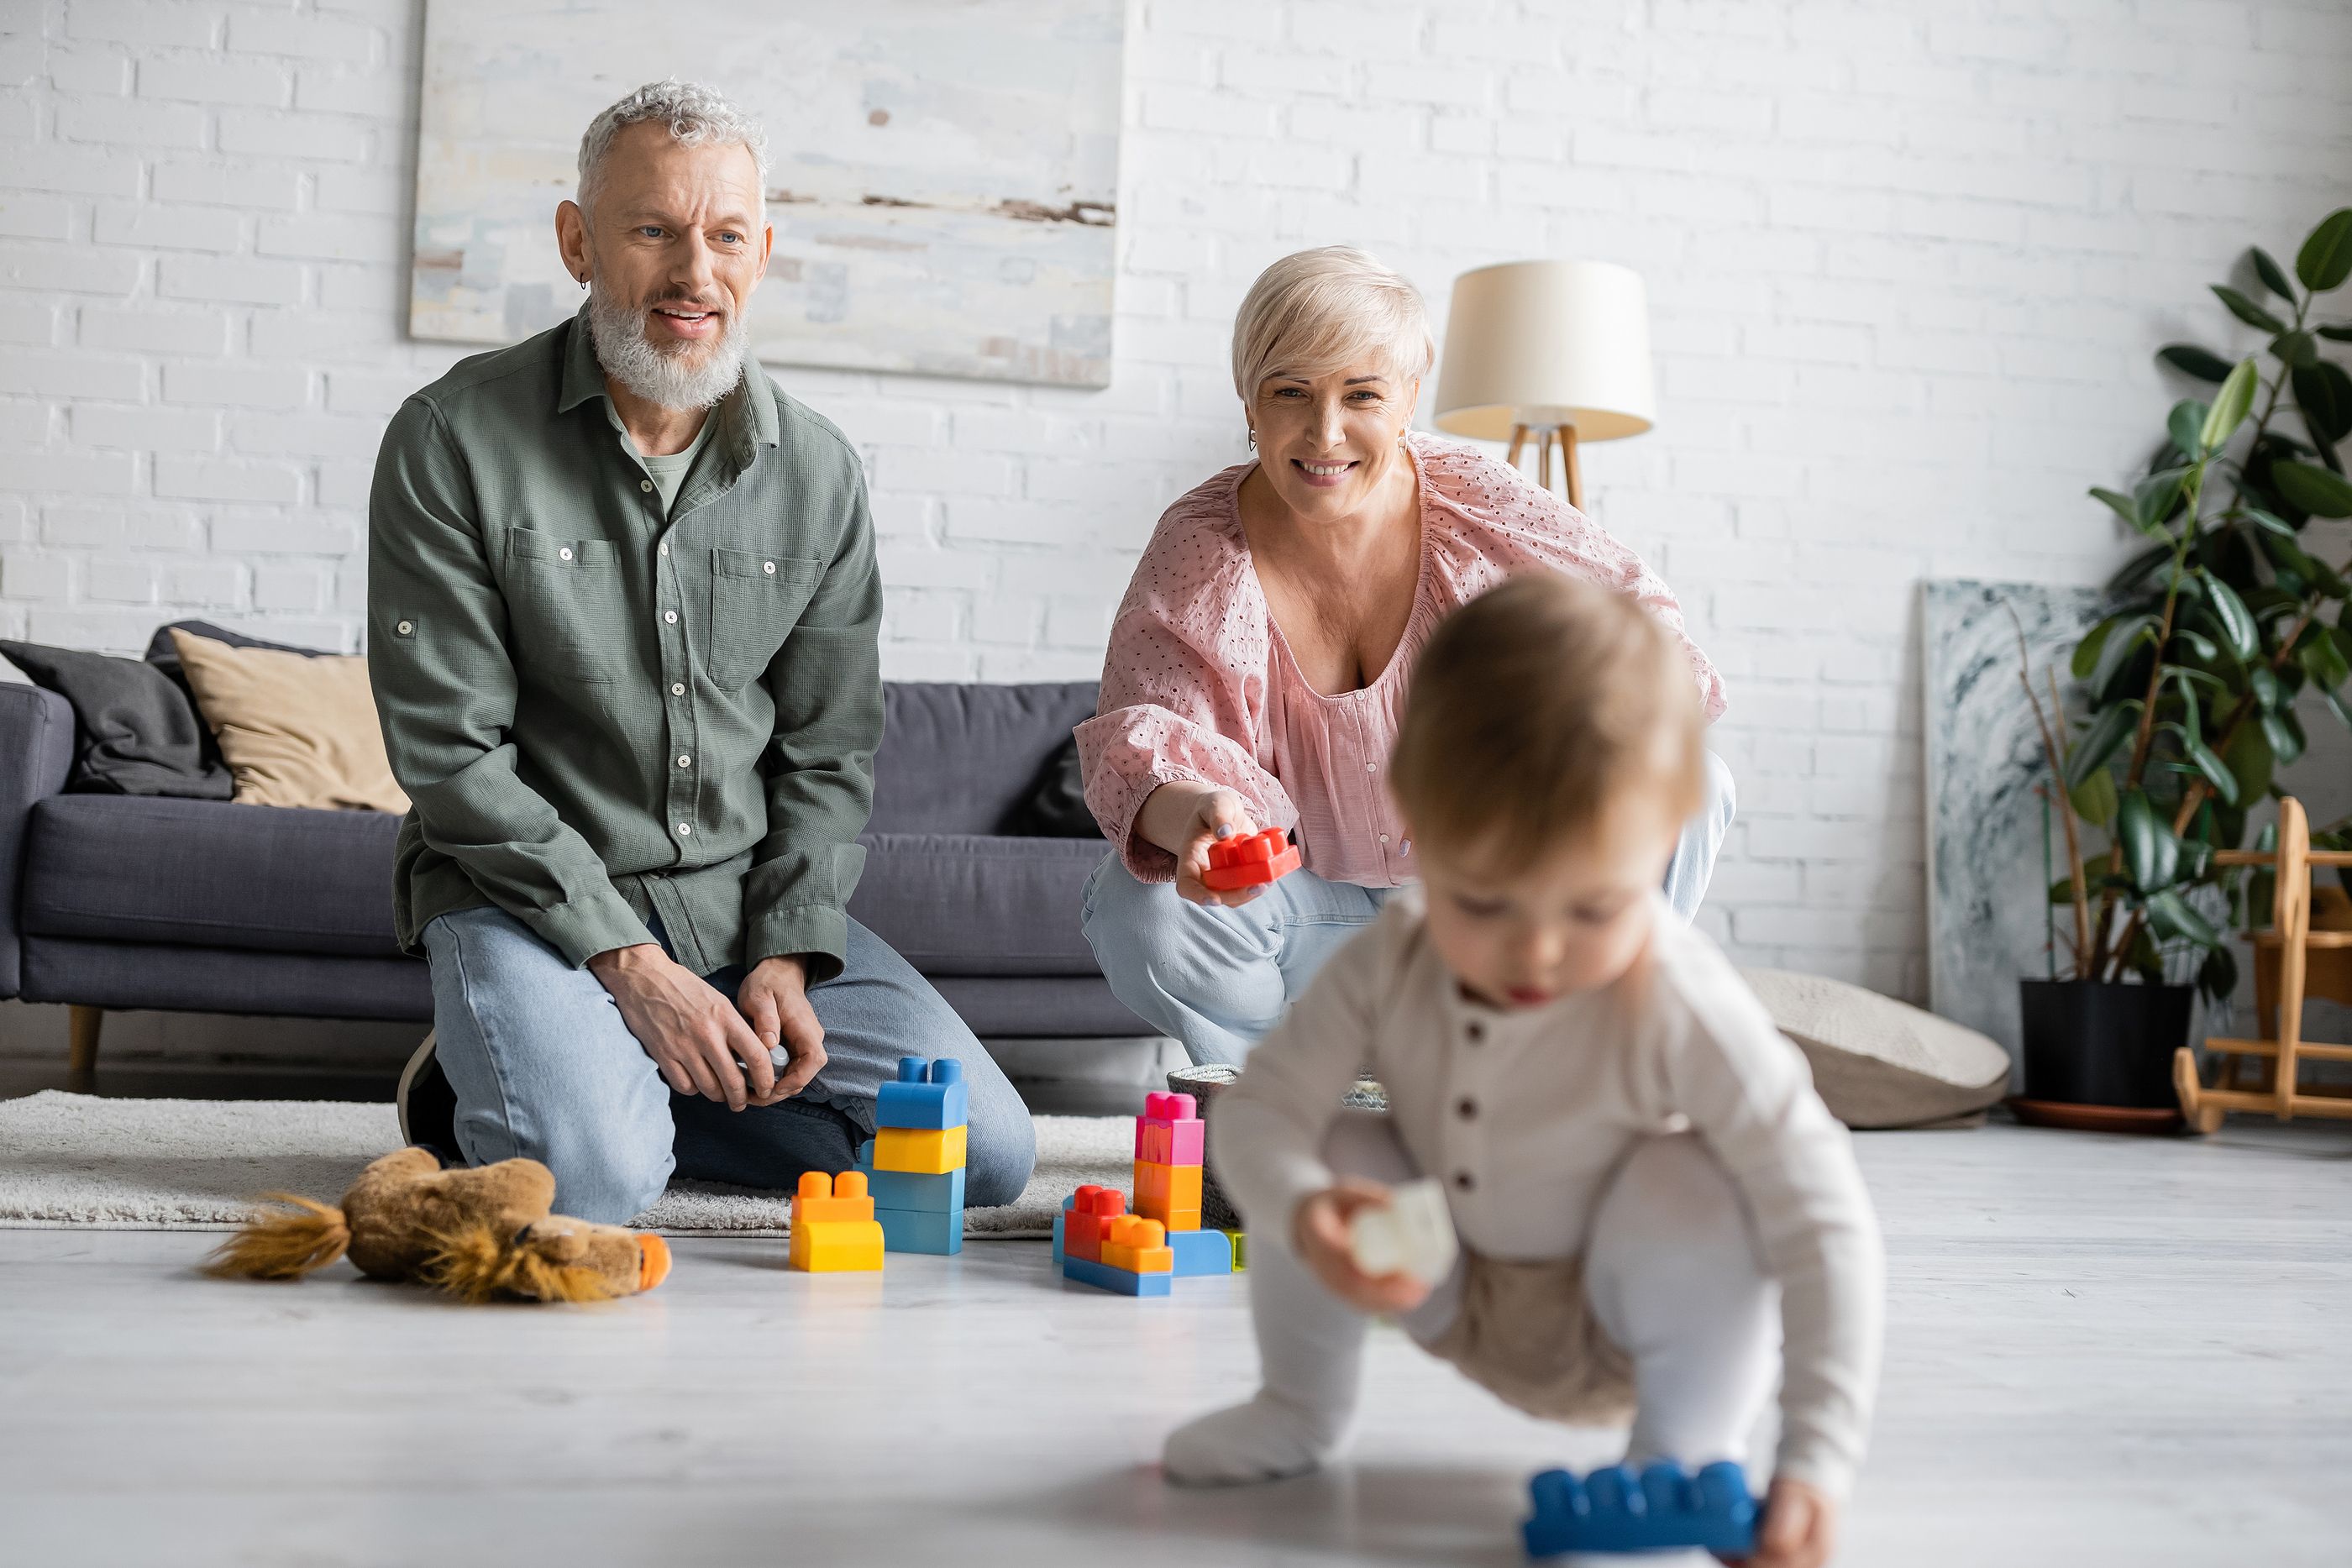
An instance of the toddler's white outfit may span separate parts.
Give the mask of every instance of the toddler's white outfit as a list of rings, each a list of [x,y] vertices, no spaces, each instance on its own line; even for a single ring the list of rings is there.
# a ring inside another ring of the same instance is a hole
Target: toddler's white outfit
[[[1297,1204],[1348,1174],[1391,1184],[1426,1174],[1444,1181],[1465,1257],[1404,1325],[1412,1337],[1515,1405],[1554,1418],[1595,1421],[1634,1414],[1628,1460],[1744,1461],[1746,1439],[1780,1374],[1781,1436],[1774,1470],[1843,1496],[1860,1460],[1874,1392],[1883,1317],[1883,1257],[1876,1225],[1844,1131],[1814,1093],[1806,1065],[1713,944],[1656,903],[1647,954],[1615,984],[1530,1009],[1500,1010],[1466,998],[1426,936],[1421,888],[1394,896],[1377,921],[1334,956],[1216,1103],[1210,1130],[1213,1162],[1252,1232],[1250,1284],[1265,1385],[1255,1400],[1180,1427],[1166,1445],[1168,1474],[1186,1482],[1256,1480],[1310,1469],[1340,1443],[1355,1406],[1363,1318],[1321,1288],[1290,1249]],[[1342,1094],[1360,1070],[1387,1086],[1387,1115],[1340,1111]]]

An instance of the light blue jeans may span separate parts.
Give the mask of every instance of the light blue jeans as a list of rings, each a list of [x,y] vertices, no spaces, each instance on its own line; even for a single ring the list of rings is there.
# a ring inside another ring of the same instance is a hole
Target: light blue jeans
[[[809,1000],[824,1028],[827,1064],[802,1093],[773,1106],[733,1112],[723,1103],[672,1092],[602,985],[499,908],[477,908],[440,915],[424,932],[435,998],[437,1059],[457,1096],[456,1133],[462,1154],[474,1165],[526,1155],[548,1166],[557,1178],[556,1211],[591,1221],[622,1223],[659,1197],[672,1174],[758,1188],[791,1190],[805,1170],[836,1173],[853,1166],[858,1143],[872,1134],[876,1094],[903,1055],[958,1061],[969,1089],[967,1202],[974,1207],[1009,1204],[1027,1183],[1034,1160],[1034,1132],[1021,1097],[954,1011],[897,952],[851,920],[844,971],[809,988]],[[705,977],[732,1001],[745,972],[735,966]]]
[[[1258,898],[1238,908],[1190,904],[1177,897],[1172,883],[1140,883],[1114,852],[1093,873],[1085,889],[1081,927],[1116,997],[1139,1017],[1180,1042],[1194,1063],[1240,1063],[1333,953],[1377,915],[1391,891],[1330,882],[1303,869],[1278,879]],[[1670,904],[1686,923],[1696,915],[1736,810],[1736,787],[1727,766],[1709,753],[1706,803],[1683,831],[1663,886]]]

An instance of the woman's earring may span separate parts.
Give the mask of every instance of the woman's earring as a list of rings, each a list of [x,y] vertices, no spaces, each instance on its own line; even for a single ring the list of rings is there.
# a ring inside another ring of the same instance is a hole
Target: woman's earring
[[[1257,439],[1253,427],[1247,434],[1247,444],[1249,450],[1255,452],[1257,448]]]

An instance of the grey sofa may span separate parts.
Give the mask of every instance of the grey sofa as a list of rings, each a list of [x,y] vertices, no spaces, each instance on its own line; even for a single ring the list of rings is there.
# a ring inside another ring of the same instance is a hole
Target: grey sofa
[[[0,684],[0,997],[73,1006],[75,1069],[91,1069],[103,1010],[138,1009],[428,1022],[432,1006],[425,965],[398,952],[392,931],[391,881],[395,818],[376,812],[306,810],[177,799],[64,792],[75,739],[72,711],[61,696],[30,686]],[[850,912],[912,961],[982,1037],[1118,1037],[1153,1032],[1111,996],[1077,927],[1081,885],[1108,850],[1100,839],[1011,837],[1004,831],[1057,747],[1096,706],[1092,683],[1012,685],[889,685],[866,868]]]

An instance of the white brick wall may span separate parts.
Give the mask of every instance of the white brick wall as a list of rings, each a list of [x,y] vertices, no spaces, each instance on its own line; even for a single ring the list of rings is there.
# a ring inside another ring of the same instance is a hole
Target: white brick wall
[[[1649,280],[1663,404],[1655,433],[1589,453],[1592,508],[1664,569],[1733,686],[1719,744],[1741,777],[1744,810],[1707,918],[1744,960],[1820,969],[1914,995],[1924,989],[1916,583],[1927,574],[2091,580],[2118,555],[2115,533],[2082,492],[2139,457],[2166,398],[2148,353],[2173,336],[2229,339],[2202,289],[2252,239],[2281,254],[2352,190],[2352,10],[2340,0],[1941,0],[1934,6],[1806,0],[1139,0],[1130,15],[1116,382],[1099,393],[781,370],[780,380],[847,428],[870,463],[889,592],[886,668],[892,676],[1013,679],[1092,674],[1110,606],[1159,508],[1243,448],[1222,354],[1234,305],[1265,262],[1309,243],[1362,242],[1420,280],[1440,313],[1456,271],[1528,255],[1590,256],[1632,264]],[[127,651],[167,616],[199,612],[289,640],[357,645],[367,474],[386,412],[459,355],[402,336],[420,0],[0,0],[0,632]]]

